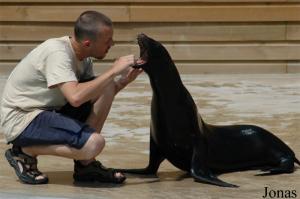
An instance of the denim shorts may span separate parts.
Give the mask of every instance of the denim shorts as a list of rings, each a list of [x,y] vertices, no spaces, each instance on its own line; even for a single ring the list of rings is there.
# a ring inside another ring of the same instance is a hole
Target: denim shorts
[[[89,138],[96,130],[88,126],[85,122],[89,115],[92,108],[92,103],[88,102],[78,107],[73,107],[68,103],[59,110],[47,110],[40,113],[25,129],[16,139],[11,142],[13,145],[22,147],[42,145],[68,145],[78,149],[82,148]]]

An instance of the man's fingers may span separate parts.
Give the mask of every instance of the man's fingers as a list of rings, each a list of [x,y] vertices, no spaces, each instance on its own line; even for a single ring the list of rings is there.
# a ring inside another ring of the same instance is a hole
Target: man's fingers
[[[119,75],[123,73],[128,73],[128,70],[127,70],[130,66],[134,66],[135,64],[135,62],[134,55],[125,55],[127,56],[123,56],[116,60],[114,64],[114,70],[115,75]]]
[[[138,60],[136,59],[134,59],[133,67],[134,66],[138,64]]]
[[[128,55],[123,57],[129,61],[134,61],[134,55]]]

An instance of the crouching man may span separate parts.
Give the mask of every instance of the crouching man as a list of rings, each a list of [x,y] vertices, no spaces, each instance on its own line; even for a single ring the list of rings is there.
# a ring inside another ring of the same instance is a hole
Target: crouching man
[[[136,78],[143,71],[130,67],[135,64],[134,55],[129,55],[118,58],[111,67],[98,77],[94,77],[91,58],[103,59],[113,44],[113,29],[111,20],[101,13],[94,11],[86,11],[80,15],[75,24],[73,36],[66,36],[59,38],[53,38],[44,42],[31,51],[14,69],[8,79],[3,94],[1,108],[1,122],[7,142],[13,146],[5,152],[6,158],[22,182],[32,184],[48,183],[48,177],[37,169],[37,155],[54,155],[74,159],[74,172],[73,176],[75,181],[95,181],[115,183],[121,183],[126,179],[122,173],[104,167],[95,157],[100,154],[104,147],[105,141],[101,133],[103,125],[109,113],[114,98],[117,93]],[[116,75],[123,75],[119,80],[115,80]]]

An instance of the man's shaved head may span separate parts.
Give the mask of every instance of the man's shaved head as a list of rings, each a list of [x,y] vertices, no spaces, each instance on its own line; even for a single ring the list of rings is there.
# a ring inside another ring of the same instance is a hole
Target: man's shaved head
[[[101,30],[99,27],[104,26],[112,27],[112,20],[103,14],[96,11],[84,11],[78,18],[75,23],[74,30],[74,34],[77,41],[81,41],[84,39],[89,39],[93,41],[95,41]]]

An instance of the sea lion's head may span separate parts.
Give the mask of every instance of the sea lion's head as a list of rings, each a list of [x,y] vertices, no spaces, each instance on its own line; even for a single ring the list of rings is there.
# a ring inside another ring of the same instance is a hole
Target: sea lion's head
[[[168,52],[163,45],[159,42],[153,39],[142,33],[137,36],[137,38],[138,44],[140,48],[140,59],[142,60],[142,64],[138,64],[133,67],[138,68],[142,68],[147,74],[152,73],[159,70],[162,70],[162,67],[168,67],[171,63],[172,65],[174,64]]]

